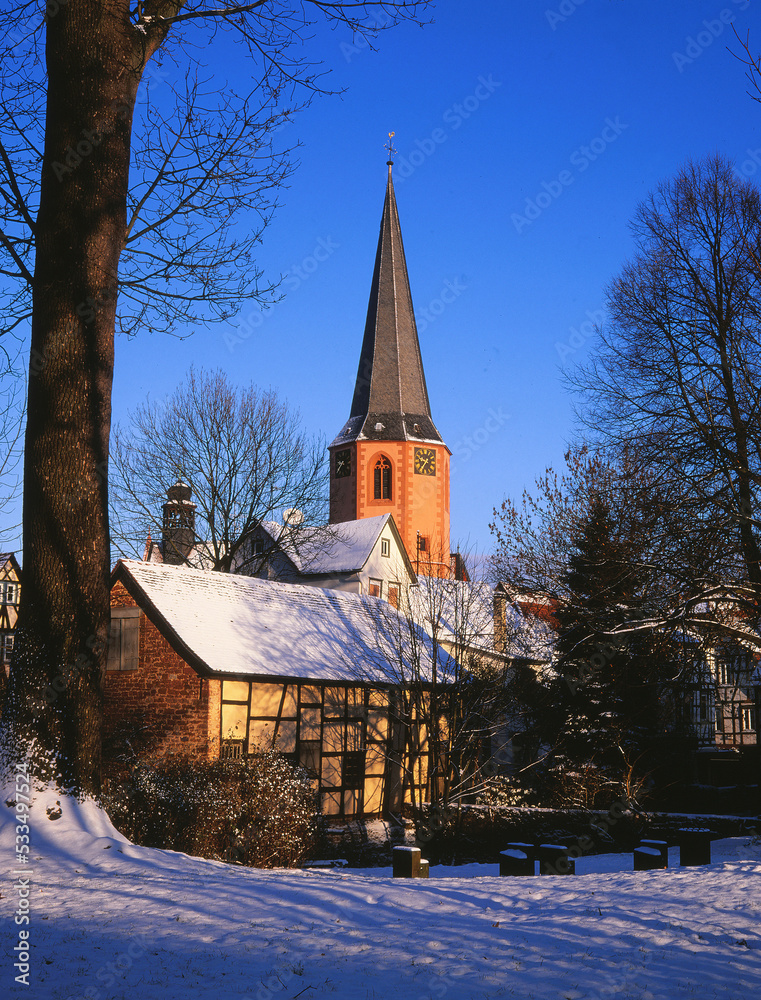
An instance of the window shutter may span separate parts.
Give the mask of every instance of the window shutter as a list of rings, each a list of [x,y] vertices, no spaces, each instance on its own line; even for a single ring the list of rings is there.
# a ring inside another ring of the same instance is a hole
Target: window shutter
[[[122,627],[121,642],[121,662],[120,666],[122,670],[134,670],[138,669],[139,661],[139,618],[124,618],[121,623]]]
[[[119,670],[121,647],[121,620],[117,619],[111,619],[109,626],[107,661],[106,670]]]
[[[136,670],[139,665],[139,631],[140,609],[136,607],[113,607],[111,611],[111,619],[109,629],[108,649],[106,665],[106,670]]]

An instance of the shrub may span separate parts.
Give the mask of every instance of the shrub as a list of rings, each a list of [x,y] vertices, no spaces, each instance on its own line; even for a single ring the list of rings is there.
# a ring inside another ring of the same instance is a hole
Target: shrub
[[[480,792],[476,797],[475,801],[477,805],[485,805],[492,808],[515,807],[524,806],[533,804],[531,792],[520,785],[516,779],[506,776],[495,775],[486,779]]]
[[[316,821],[315,793],[309,776],[273,750],[263,749],[244,759],[207,761],[179,754],[132,762],[126,778],[110,778],[105,784],[102,802],[117,828],[135,843],[258,867],[292,867],[301,863],[313,843]]]

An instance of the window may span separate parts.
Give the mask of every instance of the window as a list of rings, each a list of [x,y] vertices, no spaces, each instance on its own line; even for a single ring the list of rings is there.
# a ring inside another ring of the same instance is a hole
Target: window
[[[711,700],[708,692],[702,689],[697,696],[697,706],[698,722],[703,724],[709,722],[711,715],[710,710],[711,706],[710,704]]]
[[[365,758],[366,752],[363,750],[355,750],[353,751],[347,751],[344,756],[343,779],[343,784],[345,788],[354,789],[360,789],[364,786],[365,768]]]
[[[0,660],[3,662],[7,662],[10,660],[14,645],[14,635],[11,633],[4,633],[0,639]]]
[[[370,596],[377,597],[382,597],[382,581],[378,580],[370,579],[368,592]]]
[[[264,555],[264,541],[261,539],[254,539],[252,546],[252,556],[257,557]]]
[[[389,460],[382,455],[377,461],[374,468],[374,499],[379,500],[391,500],[392,496],[391,483],[391,464]]]
[[[381,542],[381,557],[390,557],[390,540],[382,537]]]
[[[0,584],[0,594],[3,603],[14,605],[17,603],[17,584],[11,582]]]
[[[743,732],[756,732],[756,712],[755,705],[749,704],[744,704],[740,706],[740,730]]]
[[[399,594],[400,588],[398,583],[390,583],[388,585],[388,601],[391,606],[398,609],[399,605]]]
[[[111,609],[111,619],[110,623],[106,669],[110,671],[131,670],[137,669],[139,665],[139,622],[140,612],[139,608],[122,607]]]
[[[428,541],[426,537],[418,534],[417,539],[417,546],[418,552],[423,552],[427,551]]]
[[[720,685],[729,686],[737,686],[747,683],[752,671],[752,663],[750,657],[746,654],[731,656],[723,656],[718,663],[718,677]]]

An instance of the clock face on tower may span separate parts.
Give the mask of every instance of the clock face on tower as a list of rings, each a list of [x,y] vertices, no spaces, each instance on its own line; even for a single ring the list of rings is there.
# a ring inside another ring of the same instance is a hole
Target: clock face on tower
[[[414,453],[414,471],[416,474],[432,476],[436,476],[436,454],[434,449],[426,448],[415,448]]]
[[[351,475],[351,454],[350,450],[343,450],[335,453],[335,478],[341,478]]]

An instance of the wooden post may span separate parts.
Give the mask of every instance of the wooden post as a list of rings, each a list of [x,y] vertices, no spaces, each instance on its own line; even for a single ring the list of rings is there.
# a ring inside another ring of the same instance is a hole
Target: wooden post
[[[655,848],[641,846],[634,849],[633,855],[634,871],[642,871],[663,869],[667,867],[659,850]]]
[[[683,829],[678,832],[678,841],[680,849],[680,865],[687,866],[711,864],[711,848],[710,843],[711,831],[707,829],[697,828]]]
[[[528,858],[534,861],[537,859],[537,848],[535,843],[513,842],[507,843],[507,850],[516,850],[524,852]]]
[[[529,857],[524,850],[511,849],[500,852],[499,864],[500,862],[500,876],[533,876],[535,873],[533,856]]]
[[[538,847],[540,875],[575,875],[575,859],[569,857],[568,848],[562,845],[555,845],[543,844]]]
[[[640,842],[639,847],[658,850],[661,856],[662,864],[660,867],[664,868],[668,868],[668,844],[666,840],[648,839],[642,839]]]
[[[393,858],[393,878],[414,878],[419,877],[420,873],[421,855],[421,849],[416,847],[399,846],[393,848],[392,856]]]

